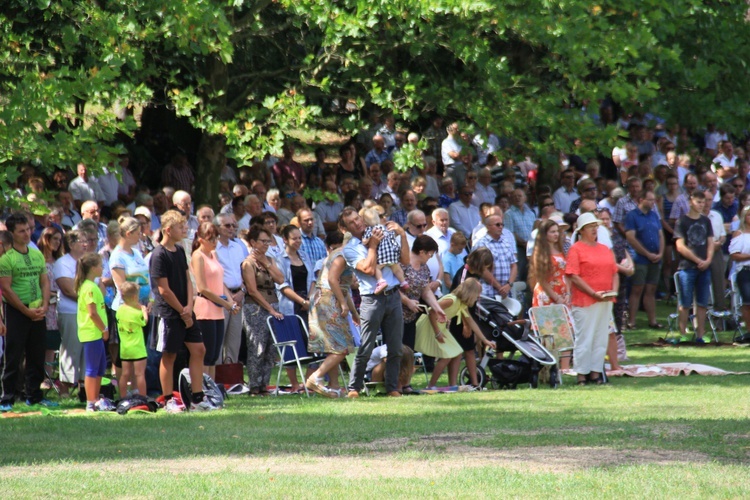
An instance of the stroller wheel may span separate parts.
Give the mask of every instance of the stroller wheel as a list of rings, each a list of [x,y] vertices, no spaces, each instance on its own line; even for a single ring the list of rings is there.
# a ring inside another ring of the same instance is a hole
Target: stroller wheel
[[[530,387],[534,389],[538,388],[538,385],[539,375],[536,371],[531,374],[530,381]]]
[[[555,366],[554,366],[550,368],[549,375],[550,378],[549,383],[550,387],[554,389],[558,387],[559,387],[559,372],[557,367]]]
[[[484,369],[478,366],[477,369],[477,380],[479,387],[484,388],[487,383],[488,379],[487,375]],[[461,371],[459,375],[459,381],[461,385],[471,385],[471,379],[467,367],[464,367]]]

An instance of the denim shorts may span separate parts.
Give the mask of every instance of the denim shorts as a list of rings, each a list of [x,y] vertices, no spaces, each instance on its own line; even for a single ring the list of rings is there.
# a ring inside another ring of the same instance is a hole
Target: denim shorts
[[[678,282],[680,289],[680,306],[687,309],[691,308],[693,304],[693,298],[694,292],[696,304],[700,307],[707,307],[710,295],[711,273],[709,268],[703,271],[694,268],[692,269],[684,269],[677,272]]]

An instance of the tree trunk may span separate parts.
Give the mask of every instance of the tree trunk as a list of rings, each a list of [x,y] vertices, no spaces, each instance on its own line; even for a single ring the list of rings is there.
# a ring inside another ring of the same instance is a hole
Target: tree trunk
[[[218,199],[221,173],[226,161],[226,138],[222,135],[213,135],[204,131],[201,138],[196,161],[196,177],[195,196],[196,206],[205,203],[215,207],[218,203]],[[209,85],[208,96],[212,96],[210,100],[212,106],[216,111],[216,117],[222,120],[226,120],[232,118],[226,108],[226,90],[228,83],[228,67],[216,54],[207,59],[206,69]]]
[[[219,201],[219,189],[221,173],[226,161],[226,141],[224,136],[220,135],[212,135],[204,132],[200,141],[196,163],[195,175],[196,179],[194,202],[197,206],[201,204],[208,204],[214,207],[218,205]]]

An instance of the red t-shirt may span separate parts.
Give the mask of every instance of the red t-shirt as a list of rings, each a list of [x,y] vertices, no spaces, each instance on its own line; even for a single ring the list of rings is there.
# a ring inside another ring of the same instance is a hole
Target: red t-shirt
[[[603,244],[597,243],[594,247],[579,241],[570,248],[567,258],[565,271],[566,275],[578,275],[595,291],[611,291],[613,284],[613,277],[617,270],[615,259],[611,250]],[[577,307],[585,307],[596,303],[595,299],[571,284],[572,291],[571,304]]]

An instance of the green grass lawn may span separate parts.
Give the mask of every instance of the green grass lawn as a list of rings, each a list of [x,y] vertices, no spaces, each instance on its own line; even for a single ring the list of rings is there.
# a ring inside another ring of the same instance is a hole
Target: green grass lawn
[[[252,494],[268,497],[350,497],[357,495],[396,497],[434,497],[559,496],[585,498],[647,497],[662,498],[747,497],[750,493],[747,477],[748,452],[750,448],[748,375],[720,377],[616,378],[606,387],[576,387],[568,376],[563,387],[406,397],[396,400],[378,397],[333,401],[316,397],[230,398],[224,411],[207,414],[66,415],[0,419],[0,485],[3,498],[20,498],[76,496],[101,497],[119,496],[224,497]],[[680,347],[630,347],[631,363],[690,361],[735,371],[748,371],[748,350],[738,347]],[[638,330],[628,334],[628,343],[652,342],[665,332]],[[424,386],[424,377],[417,373],[413,381]],[[731,340],[731,331],[720,334],[723,341]],[[669,309],[662,305],[659,317],[664,318]]]

